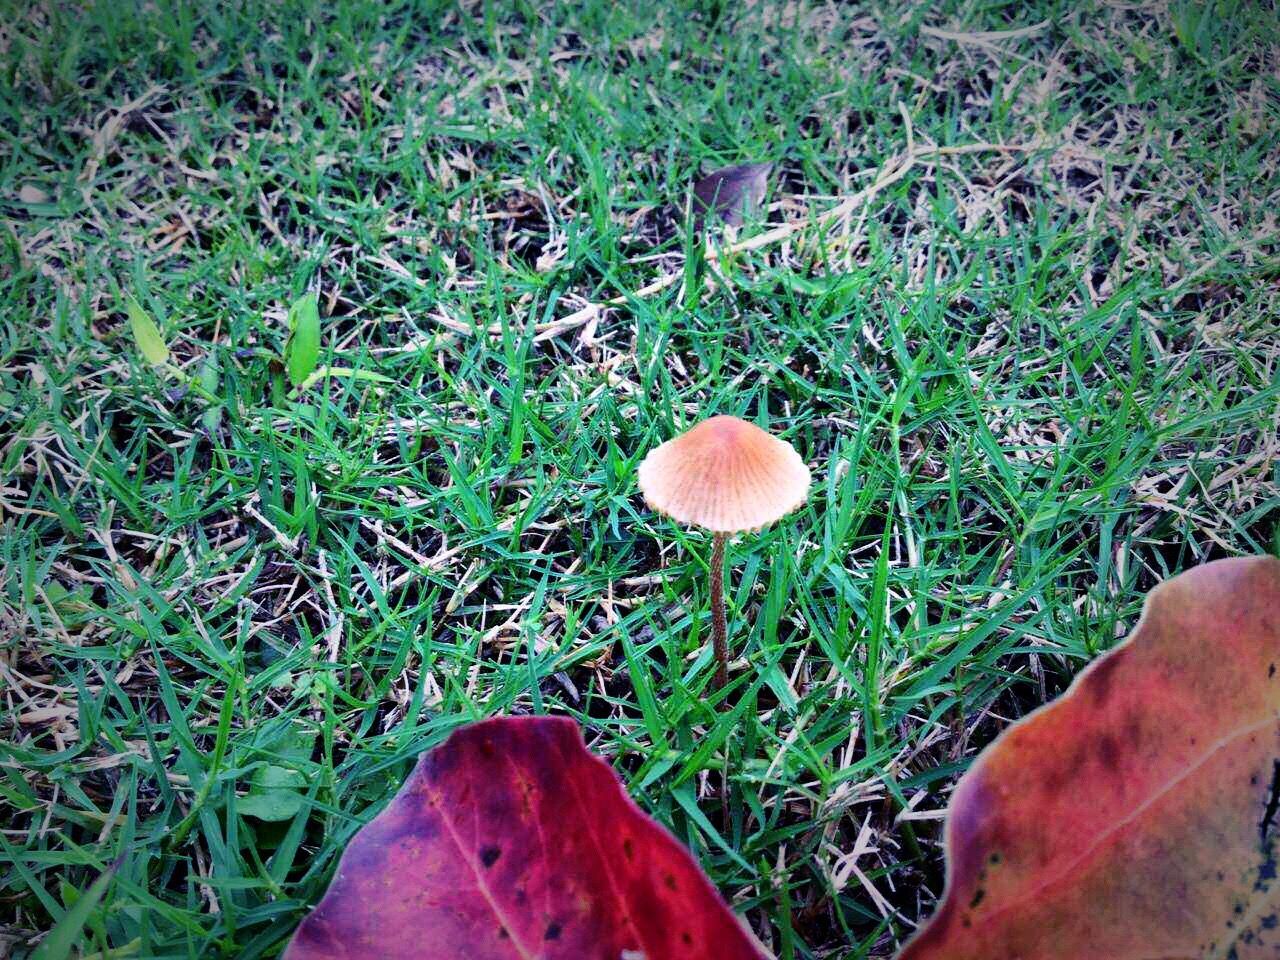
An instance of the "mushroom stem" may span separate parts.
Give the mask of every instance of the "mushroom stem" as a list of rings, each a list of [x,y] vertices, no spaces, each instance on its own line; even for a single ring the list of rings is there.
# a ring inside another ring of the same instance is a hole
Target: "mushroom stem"
[[[717,663],[715,682],[717,689],[725,686],[728,681],[728,653],[726,616],[723,590],[725,545],[729,534],[716,532],[713,536],[713,547],[710,568],[713,639],[714,651]]]

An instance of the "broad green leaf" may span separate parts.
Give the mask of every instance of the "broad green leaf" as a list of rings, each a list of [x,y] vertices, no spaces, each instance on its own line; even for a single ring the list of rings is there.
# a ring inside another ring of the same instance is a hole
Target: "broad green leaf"
[[[297,814],[305,800],[298,790],[305,786],[305,777],[299,771],[276,765],[265,765],[256,770],[251,779],[248,795],[236,801],[236,809],[240,814],[264,821],[281,821],[290,819]]]
[[[237,810],[243,815],[266,821],[281,821],[293,818],[302,807],[304,798],[298,791],[306,786],[306,776],[294,767],[277,764],[264,764],[256,769],[251,778],[247,794],[237,802]],[[264,742],[259,743],[258,748],[274,758],[301,763],[309,762],[315,743],[316,735],[292,724]]]
[[[302,762],[310,761],[317,737],[315,732],[307,730],[292,722],[283,728],[274,736],[259,744],[257,748],[268,752],[272,755],[289,761]]]
[[[169,351],[165,341],[155,323],[133,296],[128,296],[126,303],[126,307],[134,340],[147,362],[153,365],[165,364],[169,358]]]
[[[289,310],[288,319],[289,333],[285,348],[285,362],[290,382],[296,387],[304,383],[315,369],[319,357],[320,343],[320,326],[317,296],[313,291],[296,300]]]

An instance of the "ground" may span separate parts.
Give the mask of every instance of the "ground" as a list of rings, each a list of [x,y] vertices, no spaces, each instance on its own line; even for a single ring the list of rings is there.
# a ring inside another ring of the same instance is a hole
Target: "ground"
[[[1131,628],[1151,585],[1204,559],[1280,548],[1280,17],[1271,3],[1028,2],[651,4],[151,2],[9,3],[1,20],[0,503],[0,940],[19,958],[118,857],[116,880],[85,926],[85,956],[274,956],[324,887],[351,833],[386,803],[418,754],[459,724],[496,713],[554,712],[575,716],[639,801],[693,850],[718,886],[779,957],[888,957],[942,892],[941,816],[956,776],[1006,724],[1062,690],[1077,670]],[[634,482],[644,452],[712,412],[741,415],[790,440],[814,473],[809,502],[785,521],[729,545],[731,686],[713,690],[706,578],[710,539],[647,510]],[[686,214],[690,183],[715,167],[771,161],[767,210],[735,231],[712,230],[710,257]],[[309,289],[319,292],[323,364],[347,369],[295,391],[280,364],[289,306]],[[129,297],[157,323],[179,371],[149,364],[130,336]]]

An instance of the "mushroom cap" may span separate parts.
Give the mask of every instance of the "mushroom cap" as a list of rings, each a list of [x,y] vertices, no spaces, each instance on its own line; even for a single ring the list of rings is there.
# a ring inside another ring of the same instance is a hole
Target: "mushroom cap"
[[[810,480],[809,469],[791,445],[746,421],[722,414],[705,420],[683,434],[653,449],[638,467],[639,488],[651,508],[683,523],[696,525],[717,533],[732,533],[759,529],[783,517],[806,501]]]

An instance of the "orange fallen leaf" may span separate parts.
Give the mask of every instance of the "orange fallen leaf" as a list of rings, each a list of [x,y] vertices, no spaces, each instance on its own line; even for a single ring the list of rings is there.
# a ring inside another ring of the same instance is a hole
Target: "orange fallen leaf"
[[[946,827],[948,874],[946,895],[933,919],[900,954],[900,960],[1180,960],[1188,958],[1274,958],[1280,955],[1280,896],[1276,854],[1280,799],[1280,559],[1259,557],[1216,561],[1179,575],[1151,592],[1142,620],[1126,642],[1084,670],[1065,695],[1014,725],[980,756],[955,790]]]

